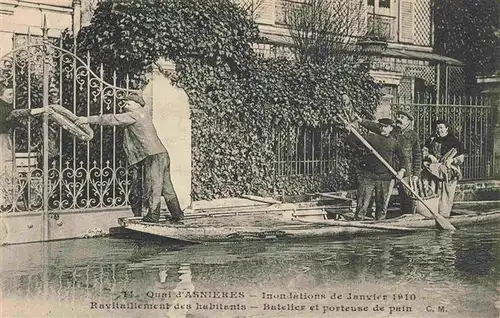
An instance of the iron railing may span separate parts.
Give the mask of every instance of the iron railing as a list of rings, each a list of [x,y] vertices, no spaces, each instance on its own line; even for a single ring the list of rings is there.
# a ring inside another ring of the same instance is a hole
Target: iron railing
[[[465,151],[465,161],[463,165],[463,180],[489,179],[493,177],[493,138],[494,120],[493,111],[490,101],[482,97],[454,97],[442,98],[437,102],[435,96],[421,94],[423,95],[395,97],[392,106],[393,112],[400,109],[407,110],[415,116],[414,127],[419,136],[422,147],[433,131],[434,122],[438,119],[444,119],[449,122],[452,130],[463,144]],[[278,129],[274,139],[274,155],[273,168],[276,176],[310,176],[332,174],[336,173],[339,156],[339,149],[338,144],[346,141],[340,139],[337,131],[331,127],[314,128],[310,127],[283,127]]]
[[[307,176],[328,174],[335,171],[338,152],[337,144],[339,141],[338,132],[332,127],[327,127],[315,128],[303,126],[299,127],[282,127],[275,132],[274,145],[275,159],[273,165],[276,176],[287,176],[302,175]]]
[[[120,133],[116,128],[94,127],[94,138],[87,142],[79,140],[60,127],[54,125],[45,114],[40,118],[23,118],[15,123],[15,128],[10,132],[12,159],[7,161],[0,171],[1,212],[42,211],[44,215],[49,211],[88,209],[99,209],[126,206],[130,185],[130,172],[124,159]],[[61,105],[77,116],[86,116],[100,114],[121,113],[123,106],[122,98],[131,91],[129,78],[120,79],[115,72],[106,72],[101,64],[92,61],[89,54],[83,57],[77,56],[75,52],[64,47],[62,38],[55,41],[47,38],[47,29],[43,28],[44,37],[42,42],[28,34],[24,45],[15,48],[0,59],[0,76],[3,82],[14,91],[13,109],[31,109],[56,104]]]
[[[412,97],[395,97],[393,110],[404,109],[412,113],[415,117],[414,128],[419,133],[420,141],[424,144],[433,132],[435,120],[444,119],[449,123],[451,130],[461,141],[465,151],[465,161],[463,165],[463,176],[465,180],[489,179],[493,177],[493,164],[494,156],[493,152],[494,138],[493,132],[495,123],[491,101],[483,96],[441,96],[438,101],[435,95],[427,94],[419,94]]]
[[[367,14],[367,29],[370,35],[374,36],[377,39],[383,41],[396,41],[395,23],[396,19],[394,16],[382,15],[369,12]]]

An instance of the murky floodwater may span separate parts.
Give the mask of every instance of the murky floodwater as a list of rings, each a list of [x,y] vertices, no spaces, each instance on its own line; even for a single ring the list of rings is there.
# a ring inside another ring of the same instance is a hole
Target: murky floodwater
[[[442,232],[427,232],[408,235],[384,235],[336,240],[324,240],[293,242],[258,242],[216,243],[180,247],[167,243],[118,238],[89,239],[2,247],[2,294],[3,316],[64,317],[274,317],[296,316],[309,317],[500,317],[500,230],[495,226],[462,229],[454,234]]]

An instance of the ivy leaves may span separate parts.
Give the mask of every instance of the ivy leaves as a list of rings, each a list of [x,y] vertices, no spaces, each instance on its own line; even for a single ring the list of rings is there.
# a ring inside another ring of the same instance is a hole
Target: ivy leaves
[[[299,126],[318,127],[337,126],[336,115],[343,110],[342,94],[348,93],[361,116],[369,118],[378,102],[379,96],[379,87],[362,67],[354,65],[328,65],[302,64],[284,59],[257,59],[255,68],[248,72],[248,77],[232,76],[231,71],[223,67],[218,68],[203,64],[178,65],[176,80],[188,93],[191,103],[197,111],[192,113],[193,171],[193,199],[206,199],[230,196],[238,196],[245,193],[266,194],[284,191],[295,194],[320,190],[331,190],[349,186],[352,167],[352,158],[350,148],[342,142],[331,146],[337,149],[338,157],[330,159],[336,161],[336,170],[331,174],[311,176],[279,176],[274,173],[277,150],[275,134],[280,129]]]
[[[141,76],[150,71],[150,66],[161,58],[169,59],[179,63],[186,63],[193,58],[203,60],[206,64],[215,65],[225,64],[233,70],[242,71],[252,64],[253,54],[250,45],[258,38],[258,31],[252,20],[248,19],[244,12],[229,0],[210,0],[201,2],[194,0],[173,0],[169,1],[157,0],[138,0],[122,1],[104,0],[96,10],[90,25],[82,29],[77,37],[81,52],[89,51],[95,61],[103,62],[105,66],[116,70],[123,75]]]

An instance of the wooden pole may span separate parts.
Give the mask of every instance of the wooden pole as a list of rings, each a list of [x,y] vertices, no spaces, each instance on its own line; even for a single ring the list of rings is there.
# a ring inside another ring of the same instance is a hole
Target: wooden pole
[[[421,228],[415,228],[395,226],[378,224],[363,223],[354,221],[347,222],[345,221],[328,220],[322,221],[312,221],[300,219],[294,219],[297,221],[304,223],[315,224],[329,226],[336,226],[349,227],[364,228],[381,230],[386,231],[409,232],[419,232],[425,230]],[[431,229],[426,229],[427,230],[433,230]]]

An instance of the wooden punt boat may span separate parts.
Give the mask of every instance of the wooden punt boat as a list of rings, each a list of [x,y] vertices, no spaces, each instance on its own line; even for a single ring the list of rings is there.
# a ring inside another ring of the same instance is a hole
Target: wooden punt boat
[[[352,214],[351,207],[345,204],[323,205],[289,204],[261,202],[262,204],[233,207],[229,206],[220,208],[206,209],[187,214],[183,224],[172,224],[164,220],[157,223],[151,223],[143,222],[141,218],[133,217],[119,219],[119,224],[124,228],[132,231],[184,241],[194,242],[251,240],[306,238],[315,237],[332,237],[384,233],[399,233],[436,230],[435,220],[418,215],[406,215],[378,222],[370,221],[351,221]],[[449,221],[458,229],[465,226],[493,223],[500,220],[500,214],[499,203],[482,208],[480,212],[475,212],[469,209],[457,208]],[[463,203],[466,208],[468,203]]]

